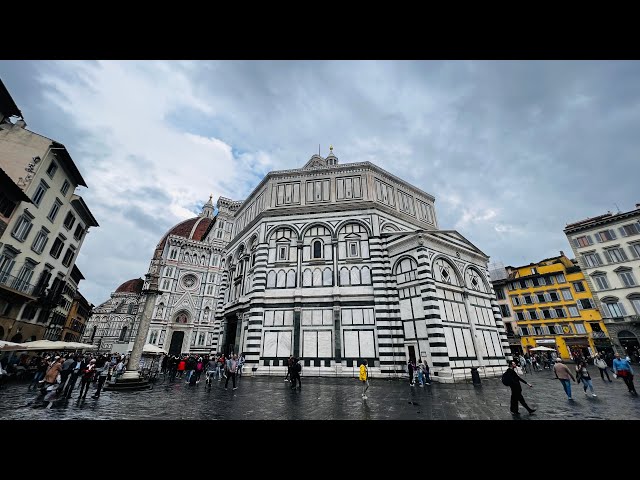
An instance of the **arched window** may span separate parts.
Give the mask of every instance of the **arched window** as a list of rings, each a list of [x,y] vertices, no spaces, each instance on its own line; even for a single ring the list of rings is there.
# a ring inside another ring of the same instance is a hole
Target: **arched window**
[[[204,309],[203,318],[203,322],[209,322],[210,313],[210,309],[211,308],[207,307]]]
[[[320,268],[316,268],[313,270],[312,283],[314,287],[322,286],[322,272]]]
[[[304,287],[308,287],[312,286],[312,274],[311,269],[305,269],[303,272],[303,285]]]
[[[323,286],[331,286],[333,282],[333,277],[332,270],[329,268],[325,268],[323,271]]]
[[[185,251],[184,257],[184,261],[185,263],[189,263],[190,262],[190,258],[189,253],[186,253]]]
[[[127,331],[127,326],[123,326],[125,327],[122,327],[119,338],[119,341],[123,341],[125,340],[125,336]]]
[[[290,270],[287,272],[286,287],[289,288],[295,288],[296,284],[295,274],[295,270]]]
[[[453,265],[443,258],[438,258],[434,263],[432,268],[434,279],[439,282],[457,286],[460,286],[460,282],[455,268]]]
[[[322,242],[319,240],[317,240],[313,242],[313,257],[314,259],[318,259],[322,258]]]
[[[340,270],[340,286],[346,286],[350,285],[349,279],[350,279],[349,273],[349,269],[343,266]]]
[[[358,267],[352,267],[350,273],[350,281],[351,285],[360,285],[360,271]]]
[[[275,288],[276,286],[276,273],[273,269],[268,273],[267,280],[267,287],[270,288]]]
[[[157,308],[157,310],[156,317],[162,319],[164,316],[164,303],[160,303]]]
[[[482,275],[477,271],[473,268],[468,268],[466,272],[466,287],[479,292],[487,293]]]
[[[370,269],[366,266],[361,269],[361,283],[364,285],[371,285],[371,278]]]

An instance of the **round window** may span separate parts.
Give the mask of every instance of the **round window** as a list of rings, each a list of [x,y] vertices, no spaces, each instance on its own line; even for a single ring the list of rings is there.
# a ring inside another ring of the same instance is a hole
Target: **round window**
[[[195,275],[190,274],[186,275],[182,278],[182,285],[187,288],[192,288],[196,283],[197,279]]]

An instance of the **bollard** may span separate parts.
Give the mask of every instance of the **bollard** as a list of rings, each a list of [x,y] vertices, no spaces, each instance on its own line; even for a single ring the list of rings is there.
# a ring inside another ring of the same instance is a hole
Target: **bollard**
[[[479,385],[481,385],[481,381],[478,370],[478,367],[470,367],[471,373],[472,382],[474,386]]]

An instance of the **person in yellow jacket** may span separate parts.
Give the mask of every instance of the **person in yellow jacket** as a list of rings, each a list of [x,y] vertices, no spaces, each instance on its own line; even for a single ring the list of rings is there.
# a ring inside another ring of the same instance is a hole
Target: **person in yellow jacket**
[[[363,400],[367,400],[366,391],[368,390],[369,386],[368,375],[368,371],[367,360],[365,359],[361,365],[360,368],[359,374],[359,378],[362,383],[363,387],[362,396]]]

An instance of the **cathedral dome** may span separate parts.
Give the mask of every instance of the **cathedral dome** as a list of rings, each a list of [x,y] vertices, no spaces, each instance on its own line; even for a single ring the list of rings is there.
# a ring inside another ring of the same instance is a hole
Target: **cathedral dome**
[[[118,287],[115,291],[115,293],[141,293],[144,282],[142,279],[138,278],[136,279],[132,279],[125,282]]]
[[[162,238],[156,247],[155,256],[157,258],[162,255],[167,239],[171,235],[183,237],[192,240],[203,241],[206,235],[214,221],[214,219],[204,216],[198,216],[179,223],[170,229]]]

